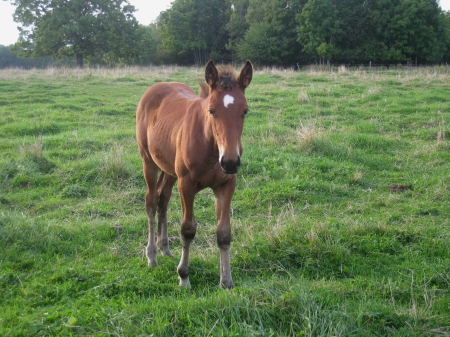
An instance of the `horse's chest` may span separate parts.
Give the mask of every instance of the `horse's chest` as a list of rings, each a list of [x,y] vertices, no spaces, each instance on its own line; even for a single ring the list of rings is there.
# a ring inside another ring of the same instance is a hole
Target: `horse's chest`
[[[210,166],[203,166],[196,170],[191,168],[189,171],[189,175],[190,179],[195,187],[199,191],[205,188],[213,188],[220,185],[227,183],[230,177],[224,174],[220,168],[220,164],[218,163]]]

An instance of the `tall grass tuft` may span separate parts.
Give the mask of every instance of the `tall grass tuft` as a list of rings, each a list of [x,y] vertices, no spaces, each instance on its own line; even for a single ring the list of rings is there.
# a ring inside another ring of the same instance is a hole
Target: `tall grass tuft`
[[[321,139],[321,138],[323,134],[323,129],[315,124],[315,122],[310,123],[306,124],[303,124],[303,122],[300,122],[300,127],[298,127],[296,131],[301,147],[307,149],[311,149],[311,148],[317,140]]]
[[[23,144],[19,147],[19,151],[22,156],[26,157],[30,157],[41,158],[42,154],[43,143],[42,139],[40,139],[36,138],[35,142],[32,144]]]
[[[342,65],[338,67],[338,73],[341,74],[346,74],[347,72],[347,67],[346,69],[345,65]]]
[[[446,139],[446,131],[445,122],[443,119],[439,124],[437,136],[437,147],[441,147],[445,141]]]
[[[113,180],[120,179],[127,179],[130,175],[130,170],[127,166],[126,162],[124,158],[124,152],[123,147],[116,143],[113,143],[103,154],[101,158],[101,171],[105,177]]]
[[[27,174],[35,175],[36,174],[48,174],[54,169],[56,165],[51,161],[46,158],[43,154],[43,143],[42,138],[37,138],[36,136],[35,142],[31,144],[22,144],[19,148],[19,152],[21,156],[21,161],[22,165],[20,165],[23,172],[27,172]]]
[[[306,91],[302,91],[298,93],[297,100],[299,104],[310,103],[310,100],[308,95]]]

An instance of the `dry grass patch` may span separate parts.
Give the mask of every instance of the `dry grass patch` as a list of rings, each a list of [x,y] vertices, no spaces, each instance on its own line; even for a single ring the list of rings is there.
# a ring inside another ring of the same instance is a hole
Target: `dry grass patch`
[[[50,79],[55,78],[75,78],[79,79],[88,78],[93,76],[97,76],[114,79],[126,77],[146,78],[151,79],[157,76],[169,76],[183,71],[193,75],[196,78],[201,76],[203,72],[203,67],[182,67],[174,65],[176,66],[154,66],[144,67],[132,66],[111,68],[101,67],[85,67],[81,68],[63,67],[51,67],[43,69],[37,69],[35,68],[27,70],[18,68],[9,68],[0,70],[0,79],[4,80],[23,79],[34,76]]]
[[[354,184],[358,184],[361,183],[362,180],[364,175],[359,169],[357,169],[354,174],[350,177],[350,183]]]
[[[106,151],[103,154],[101,158],[101,171],[108,177],[112,179],[118,179],[130,177],[130,173],[125,160],[123,147],[114,142],[111,147]]]
[[[310,148],[314,143],[316,141],[322,138],[324,131],[322,127],[318,125],[316,120],[312,120],[305,124],[300,121],[300,126],[297,128],[296,133],[302,147],[305,148]]]
[[[446,140],[446,135],[448,128],[447,126],[446,128],[446,124],[444,120],[441,120],[439,123],[437,137],[437,147],[441,147]]]
[[[347,72],[347,67],[346,69],[345,65],[342,65],[338,67],[338,73],[341,74],[346,74]]]
[[[42,139],[36,139],[34,143],[32,144],[24,144],[19,147],[19,151],[21,155],[25,156],[29,156],[37,158],[39,158],[42,156],[42,152],[43,144]]]
[[[298,93],[298,95],[297,100],[299,104],[311,103],[308,95],[306,91],[302,91]]]

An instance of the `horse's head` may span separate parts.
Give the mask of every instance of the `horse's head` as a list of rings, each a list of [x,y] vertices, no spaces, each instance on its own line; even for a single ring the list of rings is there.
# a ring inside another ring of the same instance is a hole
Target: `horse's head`
[[[251,82],[253,71],[253,67],[250,61],[246,62],[238,78],[235,77],[234,72],[231,68],[225,69],[218,71],[211,59],[206,66],[205,71],[205,76],[206,82],[209,87],[209,104],[207,108],[212,127],[213,134],[219,150],[219,162],[224,173],[229,174],[236,174],[240,165],[240,160],[243,150],[241,142],[241,136],[243,129],[244,119],[248,110],[248,105],[245,96],[245,89]]]

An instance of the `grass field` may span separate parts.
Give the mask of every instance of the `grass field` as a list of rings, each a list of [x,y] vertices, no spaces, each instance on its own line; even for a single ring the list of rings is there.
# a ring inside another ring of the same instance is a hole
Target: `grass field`
[[[191,290],[179,289],[176,270],[182,246],[178,238],[181,210],[176,189],[169,207],[169,233],[174,259],[160,257],[158,268],[148,268],[144,252],[147,236],[147,222],[144,207],[145,185],[135,138],[135,110],[141,96],[150,85],[162,81],[181,81],[197,88],[202,68],[162,68],[96,69],[0,70],[0,336],[450,336],[450,68],[396,69],[387,71],[336,69],[330,72],[311,69],[291,73],[271,69],[257,70],[246,94],[250,108],[243,135],[244,155],[232,206],[232,271],[235,287],[230,292],[219,288],[219,253],[215,240],[214,194],[206,189],[197,196],[195,210],[199,224],[191,255]]]

